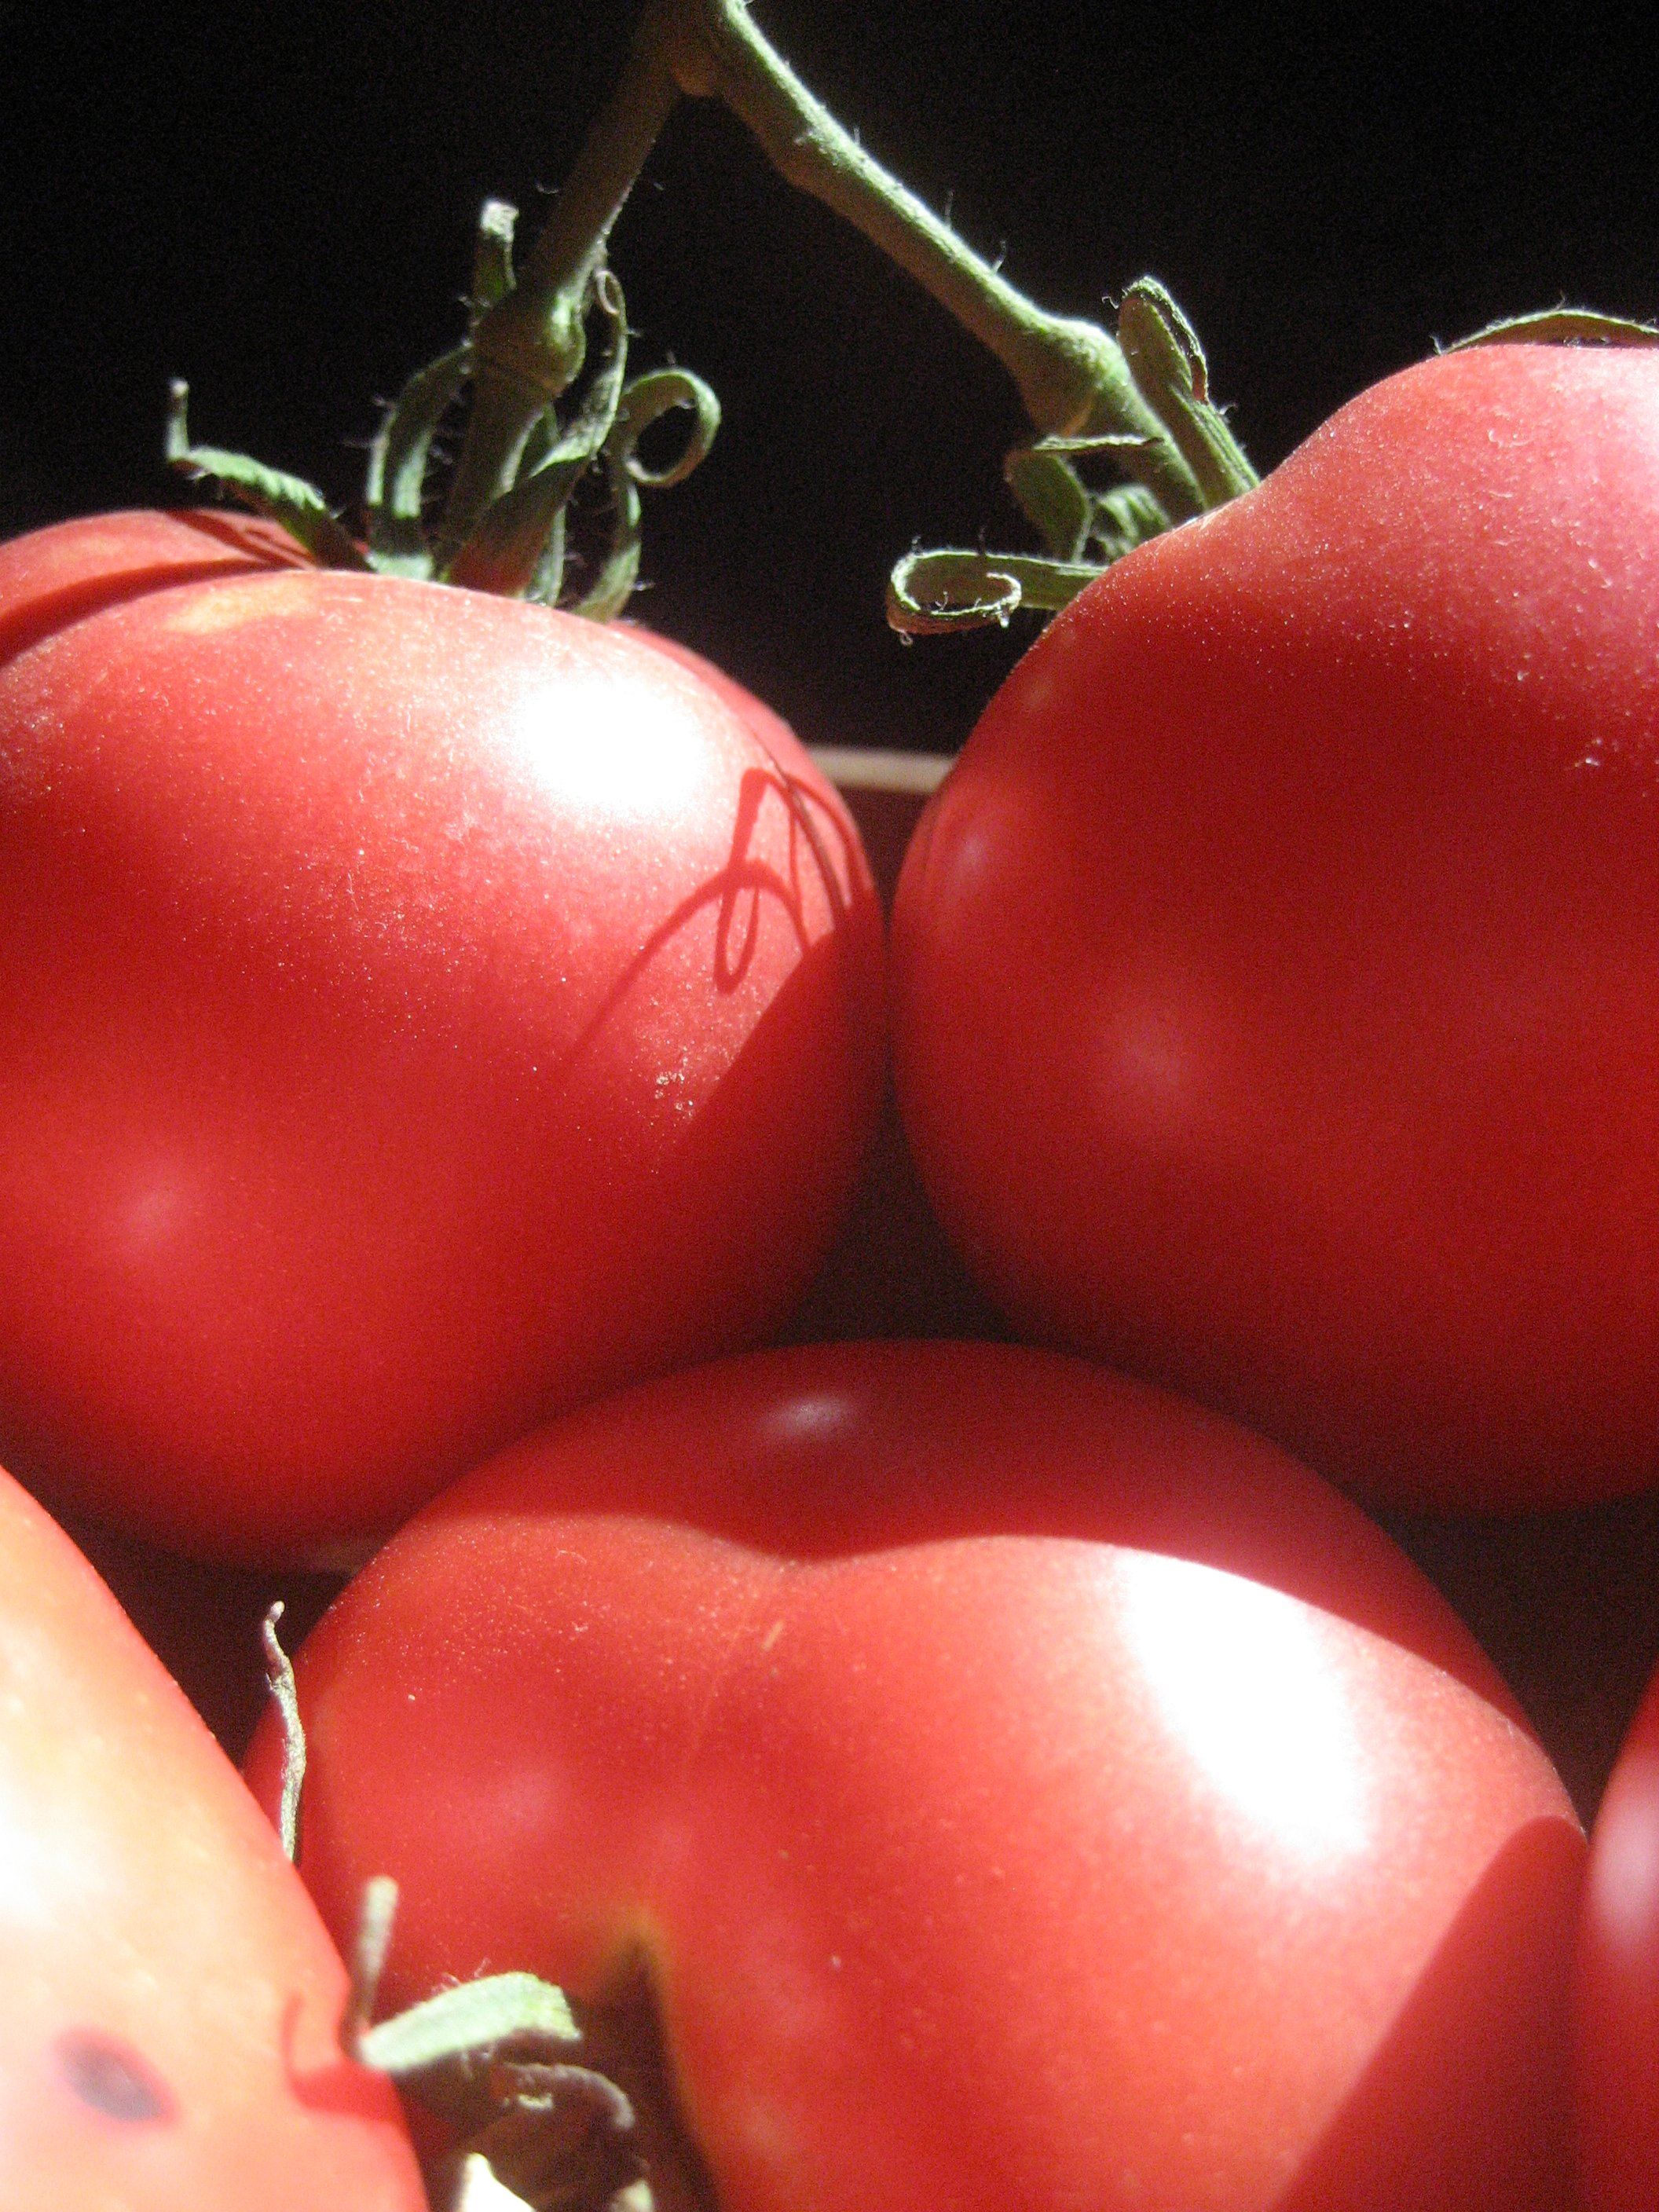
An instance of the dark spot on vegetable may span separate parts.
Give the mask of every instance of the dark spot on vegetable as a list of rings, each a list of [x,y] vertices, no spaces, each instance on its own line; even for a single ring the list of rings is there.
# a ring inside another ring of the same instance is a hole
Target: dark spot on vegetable
[[[108,2118],[131,2125],[171,2122],[177,2113],[174,2100],[167,2086],[137,2051],[121,2039],[94,2031],[70,2030],[59,2036],[54,2049],[63,2076],[69,2087],[83,2103]]]

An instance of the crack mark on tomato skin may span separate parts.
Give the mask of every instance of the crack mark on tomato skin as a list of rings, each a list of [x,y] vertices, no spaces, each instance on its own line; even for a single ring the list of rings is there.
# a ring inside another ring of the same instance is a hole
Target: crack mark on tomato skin
[[[757,1616],[765,1608],[766,1589],[745,1589],[720,1657],[712,1671],[706,1693],[686,1733],[684,1754],[678,1765],[677,1778],[684,1784],[701,1759],[714,1726],[716,1710],[744,1660],[746,1644],[752,1644]],[[714,1541],[743,1557],[747,1563],[775,1568],[781,1574],[787,1570],[787,1562],[770,1560],[744,1547],[716,1538]]]

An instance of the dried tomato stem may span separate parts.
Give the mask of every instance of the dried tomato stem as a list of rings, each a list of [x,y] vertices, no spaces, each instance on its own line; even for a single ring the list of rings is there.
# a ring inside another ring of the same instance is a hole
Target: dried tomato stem
[[[284,1854],[291,1863],[298,1863],[300,1834],[300,1809],[307,1756],[306,1734],[299,1707],[294,1669],[278,1636],[278,1625],[286,1608],[279,1599],[271,1604],[264,1617],[261,1630],[267,1688],[276,1711],[283,1744],[281,1791],[276,1824]]]

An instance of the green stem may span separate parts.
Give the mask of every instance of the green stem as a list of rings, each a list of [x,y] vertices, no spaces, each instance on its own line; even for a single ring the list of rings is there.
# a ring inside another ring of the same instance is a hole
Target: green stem
[[[659,19],[671,12],[659,0],[649,0],[621,78],[592,126],[577,163],[518,276],[517,283],[479,317],[471,340],[474,402],[445,509],[438,554],[441,564],[469,537],[489,502],[511,487],[526,442],[538,421],[580,373],[586,354],[585,322],[609,234],[641,167],[681,95],[667,58],[668,40]]]
[[[647,0],[621,79],[594,125],[550,220],[520,272],[517,287],[481,316],[473,336],[475,403],[446,512],[440,559],[465,539],[489,501],[509,487],[526,441],[542,414],[580,372],[589,293],[611,230],[635,179],[680,96],[721,98],[747,127],[785,181],[829,205],[922,286],[1008,368],[1034,425],[1043,434],[1121,439],[1122,466],[1151,490],[1172,521],[1192,517],[1210,503],[1188,457],[1137,385],[1119,345],[1099,325],[1046,313],[1024,296],[873,159],[803,86],[753,23],[744,0]]]
[[[785,181],[826,204],[917,282],[1007,368],[1036,428],[1048,434],[1085,435],[1106,430],[1134,439],[1139,448],[1127,465],[1177,521],[1202,512],[1207,503],[1189,465],[1136,386],[1118,345],[1099,325],[1048,313],[1029,301],[874,160],[806,90],[753,23],[743,0],[665,0],[659,14],[674,40],[673,65],[683,92],[719,94],[745,125]]]

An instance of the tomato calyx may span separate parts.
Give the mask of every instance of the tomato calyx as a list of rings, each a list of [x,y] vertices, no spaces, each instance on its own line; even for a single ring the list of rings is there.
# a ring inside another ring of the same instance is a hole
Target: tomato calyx
[[[1586,309],[1571,309],[1563,307],[1500,319],[1438,349],[1451,353],[1493,343],[1542,343],[1574,345],[1651,346],[1659,343],[1659,326]]]
[[[193,442],[187,425],[188,386],[172,384],[164,453],[169,466],[194,480],[210,480],[287,530],[321,566],[450,583],[610,619],[625,607],[638,579],[643,491],[679,483],[705,457],[718,428],[720,408],[712,388],[690,371],[670,367],[629,378],[627,314],[621,286],[599,246],[564,315],[542,316],[537,341],[524,338],[525,319],[504,325],[498,312],[515,301],[514,209],[494,199],[483,208],[476,245],[466,337],[412,376],[384,416],[369,452],[360,538],[338,518],[317,487],[237,452]],[[483,492],[457,474],[439,503],[435,440],[469,390],[506,380],[527,396],[526,421],[513,448]],[[679,451],[654,466],[640,457],[641,442],[670,414],[690,418]],[[521,334],[509,347],[502,331]]]
[[[370,2024],[397,1905],[397,1884],[383,1876],[366,1885],[354,1951],[351,1993],[342,2039],[359,2063],[383,2074],[441,2124],[445,2148],[426,2163],[432,2199],[455,2212],[716,2212],[715,2198],[701,2158],[678,2114],[650,1972],[641,1960],[629,1962],[600,1999],[578,2010],[557,1987],[529,1972],[503,1972],[446,1987],[387,2019]]]
[[[341,2040],[358,2063],[384,2075],[441,2124],[446,2148],[426,2161],[426,2178],[434,2204],[526,2206],[532,2212],[651,2212],[651,2199],[638,2193],[643,2173],[629,2142],[635,2118],[628,2098],[602,2074],[568,2058],[582,2035],[560,1990],[531,1974],[508,1972],[451,1986],[376,2024],[371,2021],[397,1908],[397,1884],[383,1876],[366,1885],[353,1953],[351,1987]]]
[[[889,621],[904,635],[1006,621],[1017,608],[1051,613],[1142,538],[1203,513],[1255,483],[1257,477],[1208,392],[1203,355],[1189,325],[1162,284],[1143,277],[1125,294],[1115,335],[1091,321],[1050,313],[1026,297],[892,176],[804,86],[756,24],[746,0],[647,0],[619,86],[593,125],[560,198],[558,252],[567,283],[604,234],[678,98],[719,98],[748,129],[786,183],[821,200],[856,228],[997,356],[1014,380],[1036,434],[1006,456],[1004,481],[1042,542],[1042,551],[1003,556],[954,549],[909,554],[895,570],[888,594]],[[1079,461],[1106,457],[1126,481],[1101,492],[1087,483]],[[501,452],[514,419],[504,404],[499,423],[473,426]]]
[[[747,127],[787,183],[825,202],[914,278],[1002,362],[1017,385],[1036,433],[1006,456],[1003,477],[1042,550],[1005,556],[954,548],[911,552],[892,571],[888,618],[902,636],[1007,621],[1017,608],[1049,614],[1145,538],[1227,501],[1258,480],[1221,410],[1209,399],[1206,360],[1190,325],[1161,283],[1144,276],[1125,292],[1115,330],[1039,308],[894,179],[802,84],[755,24],[745,0],[647,0],[622,76],[593,125],[544,230],[515,270],[513,208],[491,200],[480,219],[466,337],[412,377],[385,417],[370,452],[360,540],[313,486],[237,453],[191,441],[184,385],[174,384],[167,443],[168,464],[195,477],[210,477],[283,525],[323,564],[456,583],[610,618],[624,607],[638,578],[641,490],[678,483],[706,453],[719,422],[718,402],[703,380],[675,368],[625,381],[627,330],[621,289],[606,261],[610,233],[642,165],[681,98],[719,97]],[[471,404],[459,456],[432,528],[434,434],[470,386]],[[678,454],[659,468],[640,460],[640,441],[669,412],[688,412],[692,426]],[[600,546],[573,562],[573,524],[599,524]],[[1105,459],[1124,480],[1097,489],[1079,464]]]
[[[1169,527],[1170,519],[1145,485],[1135,482],[1097,490],[1086,483],[1077,464],[1094,454],[1129,460],[1147,441],[1132,434],[1106,431],[1093,434],[1040,437],[1013,447],[1005,459],[1004,483],[1046,547],[1042,556],[947,549],[911,551],[891,571],[886,596],[889,623],[904,637],[1006,623],[1017,611],[1053,614],[1139,543]],[[1128,287],[1119,306],[1116,340],[1139,392],[1164,426],[1199,487],[1205,511],[1225,503],[1259,481],[1209,392],[1207,362],[1194,328],[1167,289],[1155,279],[1145,276]]]
[[[718,2212],[714,2185],[678,2112],[648,1969],[636,1961],[614,1979],[604,1998],[569,2008],[573,2032],[584,2053],[583,2064],[537,2055],[521,2035],[509,2039],[487,2057],[424,2075],[405,2086],[441,2118],[459,2148],[438,2166],[436,2179],[462,2188],[469,2160],[483,2159],[492,2177],[535,2212]],[[465,1995],[465,1984],[429,2002]]]
[[[600,1998],[577,2011],[561,1989],[529,1972],[504,1972],[450,1985],[378,2022],[373,2017],[396,1920],[398,1883],[381,1875],[365,1884],[349,1964],[350,1979],[340,2043],[357,2063],[383,2075],[440,2124],[444,2147],[423,2165],[432,2203],[455,2212],[717,2212],[713,2190],[694,2143],[679,2117],[651,1975],[642,1958],[629,1959]],[[276,1632],[284,1607],[276,1601],[261,1627],[267,1683],[283,1741],[278,1832],[289,1862],[297,1864],[307,1742],[292,1665]],[[592,2063],[576,2063],[569,2054],[580,2047]]]
[[[720,98],[747,128],[786,183],[826,203],[921,285],[1006,366],[1036,433],[1006,456],[1003,481],[1042,543],[1040,551],[999,554],[961,548],[913,549],[892,569],[886,594],[889,623],[905,637],[1007,622],[1017,610],[1052,614],[1145,538],[1225,504],[1259,480],[1221,410],[1209,398],[1206,362],[1191,325],[1162,284],[1143,276],[1123,295],[1114,333],[1091,321],[1049,313],[1018,290],[882,167],[804,86],[756,24],[747,0],[646,0],[621,81],[592,129],[538,252],[538,296],[550,313],[597,257],[636,174],[680,98]],[[1516,338],[1622,343],[1652,342],[1645,327],[1560,309],[1480,332],[1469,343]],[[511,450],[526,417],[507,380],[471,424],[460,477],[480,486]],[[1108,458],[1126,481],[1101,490],[1089,483],[1079,463]]]

